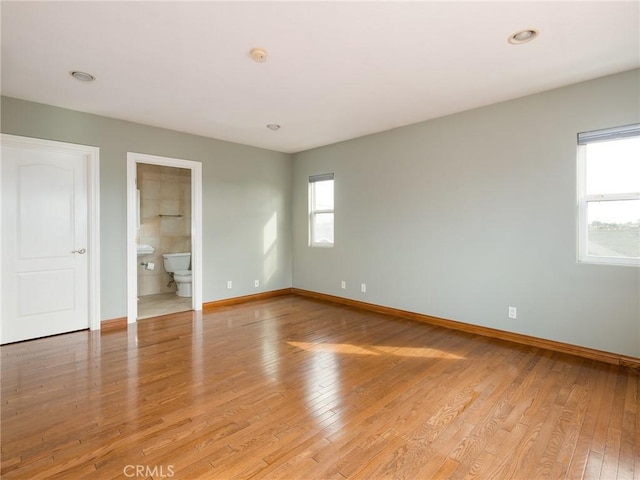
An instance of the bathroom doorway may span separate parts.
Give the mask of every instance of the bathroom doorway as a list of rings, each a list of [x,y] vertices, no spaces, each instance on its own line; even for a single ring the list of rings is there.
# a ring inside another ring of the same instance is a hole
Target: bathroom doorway
[[[128,153],[128,323],[133,323],[137,320],[182,311],[202,309],[201,290],[201,163],[133,153]],[[184,284],[185,275],[176,276],[166,271],[163,261],[163,254],[183,253],[191,255],[189,284]]]
[[[138,266],[137,270],[138,320],[192,309],[190,290],[187,295],[177,295],[177,285],[172,272],[170,274],[164,266],[163,254],[184,253],[191,254],[191,170],[182,168],[137,162],[138,225],[137,242]],[[186,269],[190,267],[187,260]]]

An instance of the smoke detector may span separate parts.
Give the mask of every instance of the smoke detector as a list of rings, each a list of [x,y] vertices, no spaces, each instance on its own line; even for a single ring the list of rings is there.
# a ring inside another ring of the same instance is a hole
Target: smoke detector
[[[250,54],[253,60],[259,63],[264,63],[266,60],[267,54],[266,50],[259,48],[253,48],[250,50]]]

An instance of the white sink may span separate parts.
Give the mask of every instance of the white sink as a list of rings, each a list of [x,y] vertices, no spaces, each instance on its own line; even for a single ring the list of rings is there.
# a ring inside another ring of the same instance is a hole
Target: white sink
[[[152,255],[155,251],[155,250],[151,245],[145,244],[141,244],[137,245],[137,255],[139,256],[148,255]]]

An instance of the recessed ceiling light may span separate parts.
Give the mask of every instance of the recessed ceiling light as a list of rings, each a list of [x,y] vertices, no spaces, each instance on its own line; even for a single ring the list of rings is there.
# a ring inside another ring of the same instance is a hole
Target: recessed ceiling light
[[[86,82],[90,82],[95,80],[95,76],[92,75],[88,73],[79,71],[73,71],[69,73],[72,77],[79,81]]]
[[[524,29],[513,34],[508,38],[508,42],[512,44],[521,44],[529,42],[535,39],[539,34],[538,30],[534,29]]]
[[[268,128],[275,131],[281,128],[281,126],[277,124],[268,124],[267,127]]]

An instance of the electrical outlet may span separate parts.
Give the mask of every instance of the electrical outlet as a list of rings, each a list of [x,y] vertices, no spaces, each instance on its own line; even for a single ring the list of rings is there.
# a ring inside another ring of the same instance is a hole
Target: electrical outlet
[[[230,280],[226,282],[226,288],[228,289],[232,289],[232,281]]]
[[[361,285],[361,291],[362,293],[366,293],[366,285],[367,284],[363,283]]]
[[[256,288],[260,286],[260,284],[259,280],[255,280],[254,283],[254,287],[256,287]]]
[[[517,308],[512,306],[509,306],[508,309],[508,317],[511,319],[517,319]]]
[[[342,280],[344,281],[341,281],[341,289],[346,289],[346,281]]]

